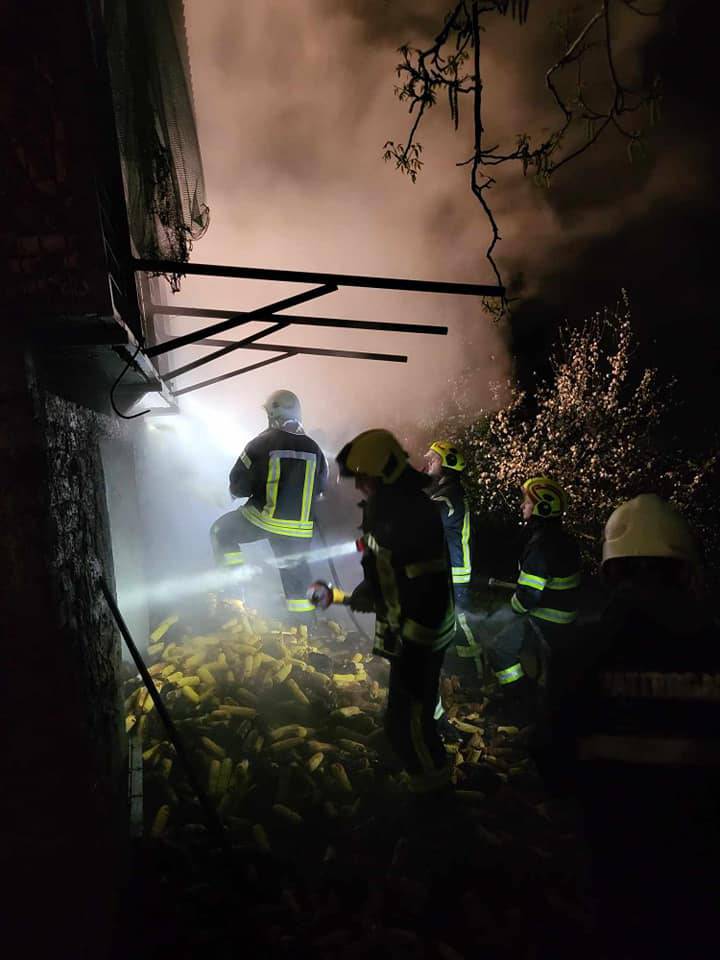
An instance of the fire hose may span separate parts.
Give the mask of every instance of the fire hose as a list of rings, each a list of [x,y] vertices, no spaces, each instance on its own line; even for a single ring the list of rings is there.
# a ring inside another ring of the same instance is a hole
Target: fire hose
[[[517,587],[517,583],[491,577],[487,580],[487,584],[490,588],[505,589],[514,591]]]

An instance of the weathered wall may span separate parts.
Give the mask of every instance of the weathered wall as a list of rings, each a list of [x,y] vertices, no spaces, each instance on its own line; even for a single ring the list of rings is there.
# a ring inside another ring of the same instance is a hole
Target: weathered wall
[[[108,420],[45,393],[23,349],[10,343],[0,355],[0,585],[0,628],[3,646],[3,777],[0,856],[1,874],[12,881],[9,900],[4,894],[3,907],[18,924],[27,955],[102,959],[110,947],[116,895],[123,868],[124,758],[115,670],[118,658],[117,636],[93,580],[92,562],[95,558],[113,580],[98,439],[110,428]]]

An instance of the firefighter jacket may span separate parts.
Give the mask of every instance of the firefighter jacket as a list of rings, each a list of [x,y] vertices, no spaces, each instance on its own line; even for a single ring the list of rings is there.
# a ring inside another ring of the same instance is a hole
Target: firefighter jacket
[[[690,597],[663,587],[651,593],[624,590],[614,597],[597,626],[584,638],[585,655],[591,661],[581,674],[575,724],[579,760],[584,761],[601,760],[622,765],[653,766],[672,768],[709,766],[720,770],[720,633],[717,624],[701,614]]]
[[[469,585],[472,573],[471,550],[471,518],[468,501],[463,487],[457,476],[443,476],[426,491],[431,499],[439,508],[450,555],[453,584],[458,585]]]
[[[313,501],[325,488],[328,473],[327,462],[319,446],[300,430],[296,432],[281,428],[269,428],[251,441],[240,455],[230,474],[230,493],[236,497],[249,497],[239,511],[249,522],[271,534],[297,538],[311,538],[313,534]]]
[[[576,541],[563,527],[559,519],[544,519],[532,516],[529,522],[531,535],[520,560],[517,588],[511,599],[512,609],[519,614],[528,614],[537,620],[562,625],[572,623],[577,617],[577,598],[580,581],[580,555]]]
[[[449,557],[441,520],[436,507],[423,491],[428,478],[407,467],[405,472],[394,484],[380,487],[363,505],[363,558],[364,580],[351,596],[351,607],[360,610],[374,610],[376,614],[375,654],[388,657],[398,655],[404,643],[433,652],[444,650],[455,634],[455,620],[453,591]]]

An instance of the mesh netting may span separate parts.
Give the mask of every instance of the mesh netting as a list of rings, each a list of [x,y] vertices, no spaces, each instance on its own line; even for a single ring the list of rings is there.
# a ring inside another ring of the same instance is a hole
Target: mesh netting
[[[205,187],[194,112],[183,4],[182,0],[108,0],[105,6],[106,29],[116,117],[132,242],[135,255],[142,258],[187,261],[192,243],[204,234],[209,224],[209,210],[205,201]]]

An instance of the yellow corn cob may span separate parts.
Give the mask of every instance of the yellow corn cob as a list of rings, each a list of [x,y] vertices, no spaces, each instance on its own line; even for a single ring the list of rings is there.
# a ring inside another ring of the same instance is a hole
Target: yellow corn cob
[[[161,639],[174,624],[178,622],[180,616],[176,615],[170,615],[161,622],[152,632],[149,638],[151,642],[155,643]]]
[[[511,736],[517,735],[519,732],[519,727],[515,726],[497,726],[497,733],[504,733]]]
[[[367,744],[369,740],[369,735],[362,734],[343,726],[338,725],[335,729],[335,735],[336,737],[362,744]]]
[[[182,671],[177,670],[171,674],[166,678],[169,682],[173,683],[177,683],[183,679],[184,675]]]
[[[286,681],[292,670],[293,664],[287,660],[286,662],[282,664],[274,676],[275,682],[282,683]]]
[[[298,702],[309,706],[310,701],[298,685],[292,678],[288,678],[285,682],[285,685],[290,691]]]
[[[229,630],[238,624],[238,617],[233,617],[221,625],[221,630],[225,631]]]
[[[190,703],[197,704],[200,702],[200,697],[193,687],[189,686],[185,686],[180,689],[180,692]]]
[[[271,849],[265,829],[261,824],[253,824],[252,831],[253,838],[258,846],[263,850],[269,853]]]
[[[164,833],[169,819],[170,811],[170,806],[164,803],[158,810],[154,819],[151,830],[151,835],[154,837],[158,837]]]
[[[307,742],[308,747],[313,753],[320,752],[334,752],[336,749],[335,745],[326,742],[311,740]]]
[[[256,648],[251,644],[244,642],[234,642],[232,648],[235,653],[242,656],[253,655],[257,652]]]
[[[339,739],[338,744],[342,749],[350,753],[363,754],[367,754],[367,748],[361,743],[352,740],[344,739]]]
[[[161,746],[161,742],[158,742],[153,746],[144,751],[142,755],[145,762],[149,762],[156,758]]]
[[[337,685],[342,685],[356,682],[358,679],[358,675],[353,673],[354,674],[339,674],[335,673],[332,675],[332,679]]]
[[[134,727],[137,722],[137,717],[134,714],[126,716],[125,721],[125,730],[128,734]]]
[[[203,736],[200,741],[207,752],[217,757],[225,758],[226,752],[219,744],[207,737]]]
[[[452,724],[459,730],[463,732],[470,733],[474,734],[480,732],[477,726],[455,719]]]
[[[273,743],[269,746],[269,750],[275,753],[280,753],[298,746],[304,743],[304,739],[301,737],[293,737]]]
[[[172,770],[173,762],[171,758],[167,757],[160,760],[159,766],[160,772],[165,778],[168,778]]]
[[[220,760],[214,759],[210,761],[208,776],[208,793],[211,795],[216,795],[220,770]]]
[[[273,742],[284,739],[288,737],[296,737],[303,738],[307,737],[308,731],[306,727],[298,724],[291,724],[276,728],[271,731],[270,738]]]
[[[468,762],[475,764],[478,763],[482,755],[481,751],[477,749],[471,749],[468,751],[467,758]]]
[[[137,693],[135,704],[136,711],[140,711],[144,709],[145,702],[149,695],[147,690],[145,687],[141,687]]]
[[[213,686],[216,682],[215,678],[207,667],[208,666],[203,666],[198,669],[198,676],[202,682],[209,686]]]
[[[166,668],[167,664],[163,661],[159,661],[154,664],[148,667],[148,673],[154,677],[160,674]]]
[[[233,697],[241,701],[244,701],[247,706],[255,706],[258,699],[256,695],[250,691],[242,687],[235,687],[233,691]]]
[[[258,733],[256,731],[253,738],[250,742],[248,749],[257,754],[261,752],[264,743],[265,737]]]
[[[220,767],[220,770],[218,778],[217,790],[219,794],[223,794],[228,790],[233,770],[233,762],[231,758],[227,757],[222,760]]]
[[[185,660],[183,666],[183,670],[190,672],[200,666],[207,656],[207,651],[201,649],[201,651],[192,655]]]
[[[335,718],[348,718],[361,715],[362,713],[361,709],[357,706],[346,706],[333,711],[334,712],[330,715]]]
[[[209,688],[199,695],[198,702],[203,703],[209,700],[212,701],[217,701],[213,687]]]
[[[192,675],[190,676],[184,676],[179,680],[177,682],[177,686],[181,688],[188,686],[196,687],[200,685],[201,679],[199,675]]]
[[[244,675],[245,679],[251,678],[253,676],[255,660],[254,659],[254,655],[249,654],[245,656],[244,667]]]
[[[306,762],[307,769],[312,773],[321,765],[324,759],[324,754],[321,752],[317,752],[312,755]]]
[[[299,634],[302,639],[307,639],[308,635],[308,626],[302,623],[299,627]]]
[[[164,657],[169,660],[177,660],[184,654],[184,648],[174,643],[172,643],[167,645],[164,651]]]
[[[303,821],[302,816],[292,809],[282,804],[274,804],[272,807],[272,811],[279,816],[294,824],[300,825]]]
[[[248,719],[254,718],[257,714],[257,710],[252,707],[223,704],[214,712],[217,713],[222,712],[226,715],[232,717],[238,717]]]
[[[342,627],[338,623],[334,621],[328,621],[328,626],[335,635],[340,636],[344,635],[344,631]]]
[[[154,656],[162,651],[165,644],[162,642],[158,642],[160,643],[149,644],[147,650],[147,651],[150,656]]]
[[[362,653],[356,653],[351,657],[352,661],[356,663],[362,663],[364,658]]]
[[[330,769],[333,776],[341,790],[348,793],[352,793],[353,791],[352,787],[343,764],[337,762],[330,765]]]
[[[234,684],[235,682],[235,676],[234,671],[230,670],[228,670],[226,674],[226,682],[230,684]]]
[[[170,664],[162,670],[160,676],[166,679],[176,672],[176,667],[174,664]]]

